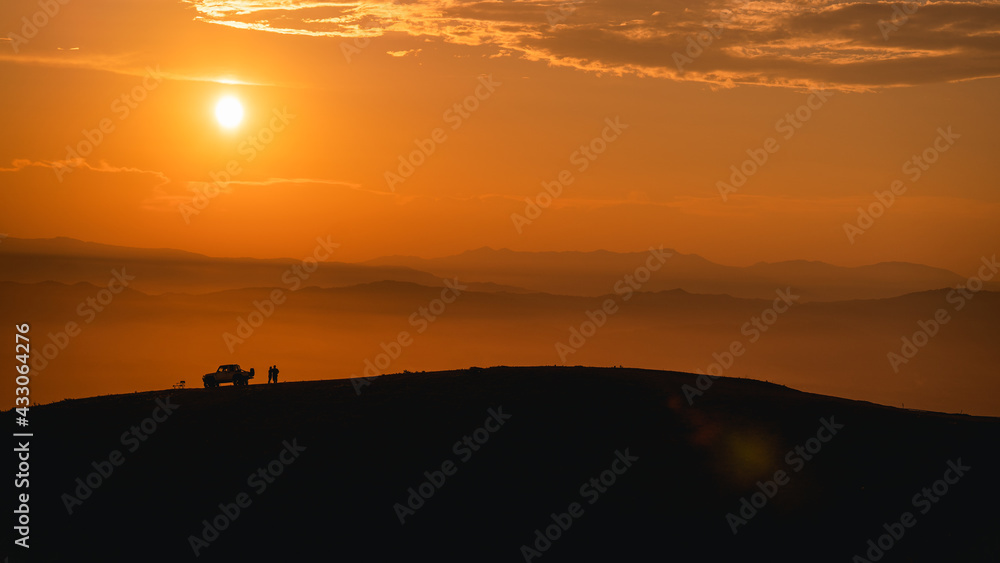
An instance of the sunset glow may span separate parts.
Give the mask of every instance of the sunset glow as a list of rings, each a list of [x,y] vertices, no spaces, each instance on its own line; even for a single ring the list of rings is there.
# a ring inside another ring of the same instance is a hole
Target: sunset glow
[[[522,561],[529,563],[630,561],[1000,561],[1000,448],[1000,0],[1,0],[0,10],[0,337],[8,340],[5,397],[17,495],[7,500],[17,544],[9,561]]]

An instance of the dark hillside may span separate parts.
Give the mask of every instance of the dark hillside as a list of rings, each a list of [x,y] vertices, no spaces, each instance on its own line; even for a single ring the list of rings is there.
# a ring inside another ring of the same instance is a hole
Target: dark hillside
[[[166,391],[75,400],[31,408],[32,514],[31,552],[36,561],[183,561],[196,559],[188,536],[202,536],[204,525],[245,492],[249,502],[206,547],[201,546],[199,561],[525,561],[522,545],[535,546],[536,531],[554,524],[551,514],[572,525],[530,561],[853,561],[908,510],[916,519],[880,561],[997,561],[1000,556],[999,420],[913,411],[804,393],[755,380],[719,379],[689,406],[681,389],[696,375],[628,369],[570,367],[496,368],[384,376],[355,391],[358,379]],[[69,493],[117,448],[124,460],[69,516],[60,495]],[[771,487],[773,497],[733,534],[726,518],[783,469],[789,482]],[[168,398],[179,407],[142,442],[121,435],[154,413],[156,401]],[[949,460],[972,467],[932,504],[913,497],[945,476]],[[398,507],[426,480],[425,471],[444,483],[400,524]],[[584,484],[613,468],[621,471],[603,492]],[[261,490],[262,479],[247,477],[269,464],[282,472]],[[279,461],[287,441],[306,448],[287,465]],[[820,447],[814,454],[785,456],[798,445]],[[820,419],[843,426],[831,437]],[[454,447],[467,435],[478,448]],[[577,518],[564,517],[578,503]]]

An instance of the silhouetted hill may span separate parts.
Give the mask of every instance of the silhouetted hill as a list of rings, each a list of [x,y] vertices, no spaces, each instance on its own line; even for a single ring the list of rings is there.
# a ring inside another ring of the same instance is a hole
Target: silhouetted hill
[[[737,342],[746,352],[729,359],[724,375],[767,379],[809,391],[915,408],[986,415],[1000,415],[1000,382],[997,378],[1000,294],[981,290],[971,300],[949,301],[950,289],[917,293],[889,299],[798,303],[775,315],[775,294],[768,300],[694,294],[679,290],[598,297],[464,291],[449,304],[440,301],[443,289],[402,282],[378,282],[343,288],[306,287],[281,293],[281,304],[270,300],[276,288],[247,288],[198,295],[178,294],[148,295],[128,288],[104,305],[92,301],[104,295],[100,286],[0,282],[10,306],[0,312],[0,320],[10,325],[32,322],[32,365],[43,375],[32,382],[32,398],[39,401],[163,388],[181,380],[200,386],[200,376],[225,362],[262,369],[279,362],[290,380],[316,380],[377,373],[372,365],[404,331],[411,340],[388,362],[377,366],[383,372],[447,369],[453,362],[528,365],[558,364],[611,366],[626,363],[652,369],[707,370]],[[609,298],[619,307],[595,330],[592,319]],[[922,330],[920,321],[935,335],[916,334],[919,347],[903,350],[903,342]],[[935,329],[927,321],[943,309],[950,320]],[[894,368],[887,355],[905,352],[911,357]],[[68,339],[65,334],[68,322],[77,324],[80,334]],[[572,332],[583,329],[589,336],[582,340]],[[13,397],[13,379],[6,386]]]
[[[997,471],[1000,467],[1000,420],[912,411],[804,393],[759,381],[719,378],[689,405],[682,386],[697,384],[694,374],[611,368],[534,367],[392,375],[370,380],[356,392],[358,381],[342,380],[167,391],[88,398],[31,408],[31,554],[35,561],[195,561],[190,536],[203,536],[207,520],[225,528],[200,550],[199,561],[526,561],[521,545],[531,546],[555,519],[572,524],[533,561],[852,561],[890,528],[901,532],[883,561],[996,561],[1000,555]],[[90,477],[94,491],[68,514],[65,498],[115,451],[122,463],[104,478]],[[742,497],[759,505],[733,535],[727,514],[740,512]],[[143,441],[122,434],[154,414],[162,419]],[[440,484],[423,486],[427,498],[411,513],[396,511],[429,477]],[[233,515],[236,499],[246,501],[234,521],[221,516],[220,502]],[[907,511],[916,517],[912,528],[894,526]],[[156,401],[167,401],[178,407],[165,419]],[[970,467],[959,478],[948,463]],[[915,498],[926,487],[937,502]],[[262,467],[271,482],[252,478]],[[294,455],[283,452],[290,444],[303,448]],[[460,444],[467,435],[477,450]]]

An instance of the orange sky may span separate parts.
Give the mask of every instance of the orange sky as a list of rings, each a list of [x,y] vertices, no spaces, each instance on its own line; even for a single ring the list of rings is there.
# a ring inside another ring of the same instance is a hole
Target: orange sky
[[[35,1],[7,0],[0,9],[0,100],[6,128],[0,142],[0,232],[24,238],[63,236],[120,245],[178,248],[215,255],[298,256],[310,252],[316,236],[329,235],[342,243],[337,260],[353,261],[391,254],[438,256],[487,245],[522,250],[640,250],[657,243],[732,265],[800,258],[852,265],[891,260],[920,262],[971,274],[982,255],[994,254],[1000,238],[997,79],[1000,74],[1000,4],[957,2],[931,4],[886,28],[893,4],[872,2],[707,2],[680,4],[652,0],[563,2],[361,2],[216,0],[70,1],[49,17]],[[869,230],[850,243],[843,228],[897,179],[907,188]],[[520,233],[511,219],[565,170],[571,180],[554,203]],[[763,165],[723,201],[717,186],[771,137],[778,145]],[[385,176],[437,129],[445,136],[403,182],[389,186]],[[915,180],[903,164],[933,146],[940,127],[960,136]],[[224,94],[241,99],[246,117],[236,130],[220,128],[212,111]],[[615,118],[628,126],[583,168],[579,147],[600,136]],[[194,215],[184,207],[228,166],[239,172]],[[84,159],[67,161],[67,146],[87,148],[88,138],[100,140]],[[797,110],[809,118],[790,130],[786,114]],[[830,92],[826,102],[810,99],[809,87]],[[451,108],[464,102],[475,109],[462,115]],[[22,18],[45,23],[33,31]],[[689,45],[701,33],[701,53]]]

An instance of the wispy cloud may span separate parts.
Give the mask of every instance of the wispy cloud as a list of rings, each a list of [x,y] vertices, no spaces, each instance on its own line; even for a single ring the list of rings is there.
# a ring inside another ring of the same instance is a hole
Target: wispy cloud
[[[408,49],[410,50],[389,51],[385,52],[390,56],[400,58],[398,57],[403,57],[412,55],[414,56],[420,53],[423,49]]]
[[[162,172],[131,167],[114,166],[102,160],[94,164],[85,159],[74,159],[50,161],[44,160],[17,159],[13,160],[10,167],[0,167],[0,173],[15,173],[32,168],[43,168],[55,170],[62,170],[65,175],[77,170],[85,170],[102,173],[121,173],[150,175],[158,179],[161,185],[169,183],[170,179]]]
[[[148,65],[144,66],[135,62],[139,58],[132,54],[123,54],[114,56],[86,53],[75,47],[70,49],[57,48],[51,55],[43,54],[18,54],[0,51],[0,62],[48,67],[95,70],[119,75],[143,77],[149,75]],[[229,77],[183,73],[166,70],[158,70],[157,75],[169,80],[219,83],[224,84],[255,85],[277,85],[272,83],[244,81]]]

